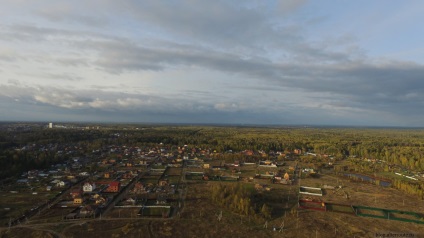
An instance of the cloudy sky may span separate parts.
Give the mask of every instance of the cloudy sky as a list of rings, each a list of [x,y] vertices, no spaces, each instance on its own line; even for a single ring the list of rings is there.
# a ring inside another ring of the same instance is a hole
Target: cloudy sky
[[[397,126],[424,126],[424,62],[423,1],[375,0],[306,1],[298,0],[265,1],[171,0],[167,1],[149,0],[75,0],[71,1],[49,0],[3,0],[0,10],[0,121],[69,121],[215,123]]]

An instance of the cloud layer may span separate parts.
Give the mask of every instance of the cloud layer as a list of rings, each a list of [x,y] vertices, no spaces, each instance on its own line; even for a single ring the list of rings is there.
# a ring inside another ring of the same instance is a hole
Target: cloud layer
[[[333,11],[325,3],[313,14],[309,13],[314,4],[307,1],[264,2],[260,1],[203,1],[190,0],[174,1],[103,1],[77,2],[45,1],[29,3],[22,1],[6,1],[3,9],[4,21],[0,25],[0,96],[2,100],[0,110],[14,112],[1,117],[0,120],[87,120],[151,122],[294,124],[424,126],[420,119],[424,114],[419,108],[423,107],[424,65],[418,60],[370,55],[366,39],[355,30],[323,31],[316,35],[316,30],[332,24],[338,30],[339,12]],[[384,31],[396,31],[386,27]],[[382,8],[389,12],[395,9]]]

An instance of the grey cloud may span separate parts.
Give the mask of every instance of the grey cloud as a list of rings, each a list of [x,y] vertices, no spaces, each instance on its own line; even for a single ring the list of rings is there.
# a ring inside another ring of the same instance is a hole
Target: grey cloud
[[[252,57],[248,59],[242,59],[238,54],[220,52],[207,49],[183,50],[176,48],[171,49],[167,48],[148,48],[136,45],[136,44],[125,40],[121,41],[110,40],[106,41],[82,41],[77,44],[88,50],[96,49],[99,54],[98,60],[94,63],[107,71],[117,73],[128,70],[162,70],[176,65],[197,66],[233,73],[240,73],[260,77],[266,76],[268,78],[275,74],[274,66],[270,60],[260,57]]]
[[[12,84],[0,84],[0,97],[33,105],[47,105],[58,108],[73,110],[82,110],[113,111],[122,113],[139,111],[139,112],[162,113],[174,113],[180,111],[189,113],[219,111],[228,111],[236,108],[235,104],[227,104],[223,102],[217,105],[213,101],[207,102],[194,101],[183,97],[172,97],[172,98],[129,93],[120,93],[98,90],[80,90],[76,91],[69,89],[64,89],[53,87],[40,86],[34,87],[21,85],[19,82],[12,82]],[[241,108],[238,104],[237,108]]]
[[[46,40],[46,37],[50,35],[63,36],[68,36],[70,35],[68,31],[50,28],[42,27],[38,27],[26,25],[14,25],[12,26],[3,27],[2,32],[0,39],[12,41],[18,40],[27,42],[42,41]]]
[[[109,39],[123,39],[110,34],[105,34],[100,32],[77,29],[59,27],[51,27],[39,26],[35,24],[14,24],[12,25],[0,25],[0,40],[13,41],[20,41],[28,43],[33,42],[43,42],[48,41],[57,44],[61,43],[65,43],[71,45],[73,42],[81,40],[94,39],[108,40]]]
[[[308,92],[322,92],[331,93],[334,98],[343,97],[349,97],[349,100],[362,104],[352,105],[358,107],[374,105],[374,109],[382,103],[388,104],[394,102],[415,104],[424,102],[421,93],[424,86],[421,79],[424,72],[424,66],[410,63],[357,61],[333,63],[322,62],[316,63],[302,63],[298,62],[286,63],[280,63],[257,57],[248,59],[243,59],[234,54],[203,50],[190,50],[144,48],[129,42],[92,42],[93,46],[100,52],[100,59],[96,64],[106,70],[118,73],[127,70],[163,70],[174,65],[192,65],[237,74],[244,76],[268,81],[271,85],[278,85]],[[90,46],[85,42],[83,45]]]
[[[4,48],[0,47],[0,61],[11,62],[21,59],[22,59],[22,56],[14,50],[9,48]]]
[[[59,82],[68,81],[82,81],[84,78],[75,74],[76,73],[50,73],[46,72],[46,73],[35,74],[21,73],[18,75],[28,76],[32,78],[47,79],[52,79]]]
[[[51,58],[50,61],[51,61],[64,66],[81,67],[88,67],[89,65],[89,60],[86,59],[88,58],[85,58],[81,56],[82,57],[59,57]]]
[[[106,17],[102,17],[94,16],[90,15],[76,14],[76,12],[81,12],[80,10],[76,10],[74,5],[70,4],[70,2],[61,2],[54,5],[49,5],[42,8],[36,10],[34,13],[50,21],[55,22],[61,21],[74,23],[78,23],[92,27],[104,27],[108,25],[108,21]]]
[[[201,67],[236,74],[240,76],[261,79],[273,84],[308,92],[324,92],[332,94],[334,98],[344,97],[349,99],[346,103],[352,107],[359,108],[363,107],[391,111],[412,111],[416,107],[422,104],[423,98],[420,93],[424,90],[421,78],[424,70],[422,65],[402,62],[372,62],[366,59],[357,61],[351,60],[349,54],[341,52],[333,52],[324,50],[314,51],[314,47],[308,47],[307,43],[302,43],[294,60],[288,63],[284,62],[272,61],[264,57],[253,56],[246,58],[232,51],[224,52],[197,45],[192,48],[185,44],[171,44],[160,46],[144,46],[123,38],[96,36],[87,40],[80,39],[70,40],[70,44],[75,50],[79,49],[88,52],[93,52],[97,54],[97,61],[89,62],[75,58],[67,58],[57,59],[57,62],[74,66],[86,66],[90,64],[94,64],[106,71],[118,74],[125,71],[144,70],[164,70],[180,65]],[[43,37],[50,34],[71,36],[79,33],[54,29],[22,26],[17,29]],[[391,108],[387,105],[392,105],[400,108]]]

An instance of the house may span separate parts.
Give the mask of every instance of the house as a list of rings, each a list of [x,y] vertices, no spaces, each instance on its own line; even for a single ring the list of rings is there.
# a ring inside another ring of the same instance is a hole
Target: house
[[[269,185],[265,184],[255,184],[255,188],[258,192],[265,191],[270,191],[271,189],[271,187]]]
[[[212,170],[217,171],[222,170],[226,170],[225,166],[212,166]]]
[[[157,205],[162,204],[166,204],[167,202],[167,201],[166,197],[159,196],[156,201],[156,204],[159,204]]]
[[[58,181],[56,184],[57,187],[65,187],[65,185],[66,185],[64,181]]]
[[[91,175],[87,172],[82,172],[78,174],[81,176],[87,176]]]
[[[114,176],[115,172],[113,171],[108,171],[110,172],[105,172],[104,174],[104,178],[112,178]]]
[[[127,171],[129,172],[124,173],[122,177],[124,179],[129,179],[133,178],[133,175],[132,171]]]
[[[111,164],[115,164],[117,162],[116,159],[110,159],[109,162]]]
[[[168,185],[168,180],[167,179],[163,179],[159,181],[158,185],[160,186],[164,186]]]
[[[140,190],[142,190],[143,189],[144,191],[144,186],[141,182],[137,182],[135,185],[135,189]]]
[[[96,204],[101,205],[106,203],[106,198],[105,198],[102,196],[98,194],[97,194],[93,196],[93,200],[94,199]]]
[[[28,179],[19,179],[18,181],[17,179],[17,183],[23,184],[27,184],[28,183]]]
[[[81,207],[80,213],[81,215],[86,216],[92,215],[94,211],[93,207],[89,205],[84,206],[82,209]]]
[[[76,196],[78,197],[74,197],[73,202],[75,204],[82,204],[83,202],[83,198],[80,196]]]
[[[127,199],[123,202],[125,205],[135,205],[136,204],[136,200],[132,198],[129,198]]]
[[[47,186],[46,189],[46,191],[51,191],[52,187],[53,186]]]
[[[91,183],[87,182],[85,184],[84,182],[83,188],[83,192],[85,193],[89,193],[93,192],[96,188],[96,187],[95,183]]]
[[[113,193],[115,192],[119,192],[120,187],[120,183],[119,182],[114,181],[110,183],[109,182],[109,186],[105,191],[105,192],[109,192]]]
[[[82,192],[80,188],[75,188],[71,190],[70,194],[72,197],[73,198],[80,197],[82,196]]]
[[[134,187],[133,190],[133,192],[137,194],[141,194],[145,192],[145,189],[142,183],[141,182],[137,182]]]

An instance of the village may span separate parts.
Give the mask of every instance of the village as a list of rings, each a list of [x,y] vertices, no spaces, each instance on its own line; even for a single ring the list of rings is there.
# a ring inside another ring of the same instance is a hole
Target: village
[[[165,218],[178,215],[184,204],[184,197],[187,181],[214,181],[251,183],[257,191],[269,191],[277,186],[286,185],[293,186],[299,170],[297,159],[304,154],[299,148],[289,152],[270,152],[247,150],[238,152],[228,151],[221,153],[215,150],[192,147],[187,145],[177,146],[166,146],[161,143],[151,147],[133,147],[125,145],[106,145],[99,149],[90,150],[85,146],[74,144],[50,144],[38,144],[26,145],[15,150],[27,152],[46,152],[53,153],[57,156],[68,157],[66,161],[52,165],[47,170],[30,170],[21,174],[19,178],[13,181],[9,180],[3,181],[1,188],[3,192],[0,221],[8,226],[18,225],[32,220],[45,221],[88,219],[107,217],[151,218],[158,217]],[[304,168],[303,171],[313,176],[315,168]],[[112,133],[111,138],[120,137],[120,133]],[[330,162],[335,158],[326,156]]]
[[[75,145],[39,145],[25,146],[19,150],[53,150],[60,155],[66,153],[71,158],[64,162],[52,165],[49,170],[31,170],[24,173],[15,182],[3,183],[2,190],[9,193],[3,196],[2,221],[9,226],[21,224],[33,219],[50,221],[61,220],[89,219],[107,217],[153,218],[158,217],[165,218],[178,215],[184,204],[184,196],[187,181],[215,181],[252,183],[257,191],[269,191],[279,185],[300,186],[298,179],[318,176],[317,170],[323,171],[334,169],[333,164],[337,161],[333,156],[318,155],[326,160],[325,167],[318,167],[312,163],[299,166],[299,158],[306,156],[313,158],[316,154],[309,152],[304,153],[299,149],[289,152],[270,152],[246,150],[239,152],[228,151],[224,154],[209,149],[191,148],[187,145],[171,147],[159,144],[154,147],[137,147],[108,145],[98,150],[87,151]],[[225,158],[236,153],[239,158],[245,158],[243,161]],[[306,188],[300,187],[299,194],[305,193]]]

